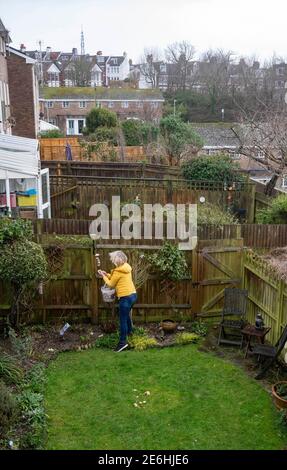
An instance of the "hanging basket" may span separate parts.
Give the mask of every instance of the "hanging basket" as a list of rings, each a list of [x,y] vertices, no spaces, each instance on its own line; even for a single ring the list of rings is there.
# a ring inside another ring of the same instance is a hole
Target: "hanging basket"
[[[109,287],[105,284],[105,285],[101,287],[101,289],[103,300],[104,302],[108,302],[108,303],[116,301],[115,300],[115,289],[113,289]]]

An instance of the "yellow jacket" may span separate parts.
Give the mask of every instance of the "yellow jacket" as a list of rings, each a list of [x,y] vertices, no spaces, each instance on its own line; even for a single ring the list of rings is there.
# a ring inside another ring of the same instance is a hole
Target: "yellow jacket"
[[[128,263],[124,263],[123,265],[117,267],[113,270],[107,276],[103,276],[104,282],[110,287],[116,289],[116,294],[118,298],[131,295],[131,294],[136,293],[136,290],[133,282],[131,273],[132,269]]]

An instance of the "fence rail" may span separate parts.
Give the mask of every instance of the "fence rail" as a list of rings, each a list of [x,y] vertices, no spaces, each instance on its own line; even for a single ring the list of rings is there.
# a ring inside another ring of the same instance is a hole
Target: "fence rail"
[[[51,176],[71,175],[78,176],[100,176],[111,177],[120,176],[129,178],[130,177],[138,177],[145,178],[152,177],[161,179],[170,178],[178,178],[181,170],[177,167],[164,165],[145,163],[106,162],[93,162],[85,161],[87,162],[67,161],[41,161],[42,168],[49,168]]]
[[[203,225],[198,225],[198,238],[202,240],[237,239],[243,238],[244,246],[251,248],[262,248],[266,249],[287,246],[287,225],[269,225],[247,224],[241,225],[225,225],[221,226]],[[35,234],[80,235],[89,235],[89,229],[92,219],[44,219],[33,221]],[[157,240],[152,240],[147,243],[145,239],[137,241],[133,241],[127,243],[144,244],[157,243]],[[127,244],[125,240],[121,242]],[[166,233],[165,227],[163,232]]]

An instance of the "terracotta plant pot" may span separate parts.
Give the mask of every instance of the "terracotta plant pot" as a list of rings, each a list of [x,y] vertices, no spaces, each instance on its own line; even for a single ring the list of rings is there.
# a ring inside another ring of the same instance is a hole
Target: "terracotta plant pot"
[[[277,387],[282,384],[285,384],[287,388],[287,381],[282,381],[277,383],[272,386],[272,394],[274,402],[275,405],[277,409],[282,410],[282,409],[287,411],[287,399],[282,398],[277,392]]]
[[[177,323],[175,321],[171,320],[163,320],[160,325],[162,329],[166,332],[170,333],[175,331],[177,328]]]

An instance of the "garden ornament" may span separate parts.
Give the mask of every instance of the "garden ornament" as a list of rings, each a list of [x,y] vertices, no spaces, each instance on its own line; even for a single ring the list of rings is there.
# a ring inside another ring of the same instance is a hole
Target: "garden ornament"
[[[69,323],[66,323],[60,331],[60,339],[63,340],[64,336],[64,334],[70,327]]]
[[[264,321],[261,314],[259,313],[257,313],[255,321],[255,326],[257,329],[261,329],[264,328]]]

